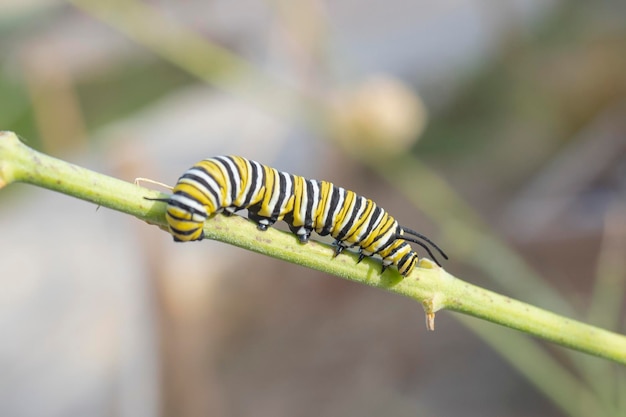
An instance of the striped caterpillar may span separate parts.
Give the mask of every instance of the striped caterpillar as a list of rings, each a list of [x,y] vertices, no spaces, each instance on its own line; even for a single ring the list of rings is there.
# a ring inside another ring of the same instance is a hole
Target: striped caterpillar
[[[365,257],[377,256],[382,258],[382,273],[389,266],[394,265],[402,276],[408,276],[418,261],[418,256],[408,242],[414,243],[424,248],[433,260],[440,265],[426,244],[430,244],[447,260],[446,254],[434,243],[424,235],[399,225],[393,217],[371,200],[329,182],[309,179],[283,172],[239,156],[218,156],[200,161],[185,172],[174,187],[172,195],[165,199],[153,199],[167,203],[166,218],[171,233],[175,241],[191,241],[203,239],[203,224],[214,213],[224,212],[229,215],[241,209],[248,209],[248,218],[257,223],[259,230],[265,230],[279,220],[284,220],[301,243],[307,243],[313,231],[322,236],[329,235],[335,239],[335,256],[347,248],[358,247],[359,262]]]

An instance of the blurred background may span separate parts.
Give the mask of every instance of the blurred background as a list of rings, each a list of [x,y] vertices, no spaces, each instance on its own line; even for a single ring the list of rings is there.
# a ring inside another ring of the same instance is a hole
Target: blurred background
[[[199,159],[220,154],[238,154],[299,175],[329,180],[375,200],[403,224],[427,235],[444,247],[452,259],[443,266],[457,277],[553,311],[623,333],[626,271],[626,3],[617,1],[341,0],[220,0],[196,1],[3,0],[0,5],[0,130],[14,130],[28,145],[59,158],[130,181],[143,176],[173,185],[180,174]],[[213,242],[174,244],[169,235],[127,216],[42,189],[16,183],[0,192],[0,415],[7,416],[470,416],[626,416],[626,377],[624,368],[539,342],[510,330],[445,311],[438,314],[435,333],[425,330],[423,308],[411,300]]]

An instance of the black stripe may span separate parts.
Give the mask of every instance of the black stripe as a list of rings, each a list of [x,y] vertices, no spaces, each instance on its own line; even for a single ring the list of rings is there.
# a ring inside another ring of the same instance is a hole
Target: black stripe
[[[214,200],[220,207],[216,207],[220,209],[222,203],[220,193],[209,185],[204,179],[192,173],[192,170],[197,170],[201,171],[206,175],[212,178],[219,186],[219,182],[205,169],[201,165],[196,165],[182,175],[181,179],[191,179],[199,183],[203,188],[198,190],[203,194],[206,195],[209,193],[214,197]],[[191,199],[193,199],[197,201],[196,197]]]
[[[186,221],[184,222],[190,221],[190,218],[186,218],[178,216],[173,214],[168,211],[166,215],[176,220],[181,221]]]
[[[242,174],[242,169],[239,165],[235,160],[234,157],[229,157],[229,158],[235,166],[239,179],[240,188],[238,193],[236,194],[241,194],[245,188],[245,184],[246,185],[243,181],[244,176]],[[238,196],[239,198],[239,195],[237,195],[233,201],[233,203]],[[243,206],[241,207],[235,207],[238,209],[242,208]]]
[[[314,198],[314,186],[313,182],[317,180],[305,180],[305,184],[307,184],[306,189],[307,187],[307,204],[304,221],[304,227],[307,229],[312,229],[313,223],[313,215],[312,210],[313,212]],[[319,181],[318,183],[318,189],[319,187]]]
[[[389,254],[388,254],[386,258],[389,258],[393,256],[397,252],[403,248],[406,243],[396,246]],[[392,243],[396,240],[394,239],[393,239],[389,241]]]
[[[290,190],[287,190],[287,186],[286,175],[290,175],[277,171],[279,180],[278,183],[278,187],[279,195],[275,205],[272,210],[272,219],[277,219],[280,213],[282,206],[287,198],[291,195]]]
[[[174,200],[170,200],[167,204],[176,207],[193,214],[199,215],[207,219],[207,212],[202,212],[190,206],[178,201]],[[184,196],[192,200],[196,201],[198,200],[186,192],[178,191],[174,194]]]
[[[408,261],[408,259],[412,257],[415,254],[411,251],[409,252],[403,256],[397,264],[397,266],[401,267],[404,263]]]
[[[326,217],[324,220],[324,226],[320,234],[320,235],[324,236],[329,234],[332,229],[335,222],[335,212],[342,192],[345,193],[345,190],[339,187],[337,187],[331,184],[332,188],[332,192],[331,197],[329,202],[327,198],[326,204],[328,207]]]
[[[236,200],[237,194],[237,190],[236,177],[229,164],[225,161],[229,160],[234,163],[229,157],[217,157],[213,159],[220,161],[227,172],[227,182],[230,187],[231,202]]]
[[[367,227],[371,221],[371,216],[373,211],[376,206],[372,201],[367,199],[363,197],[360,197],[364,203],[364,208],[360,217],[355,220],[358,224],[356,228],[350,235],[345,235],[345,240],[349,239],[356,240],[356,242],[360,244],[364,240],[367,235],[363,233],[363,229]]]
[[[385,242],[382,245],[375,253],[379,253],[385,250],[385,249],[396,241],[396,238],[394,238],[394,235],[391,235],[389,239]],[[382,234],[381,235],[382,237]]]
[[[366,226],[365,227],[365,231],[363,235],[361,236],[361,240],[366,240],[372,232],[373,229],[376,221],[377,220],[382,209],[376,205],[372,202],[375,206],[374,210],[372,210],[370,218],[370,220]]]
[[[395,222],[395,220],[390,221],[390,226],[383,230],[380,230],[378,235],[373,239],[371,244],[373,245],[374,244],[382,238],[393,226]],[[389,214],[385,213],[382,218],[381,223],[385,223],[387,221],[391,220]],[[396,240],[394,239],[390,239],[391,241]],[[378,250],[382,250],[382,248]],[[383,247],[386,246],[385,244]],[[384,215],[387,214],[387,216]]]
[[[179,235],[187,236],[191,235],[196,232],[200,227],[200,226],[194,229],[183,231],[175,228],[170,225],[170,229],[174,234]]]
[[[258,171],[257,166],[253,161],[247,161],[250,167],[250,171],[248,173],[247,178],[250,185],[247,196],[245,198],[243,203],[243,207],[245,208],[249,207],[250,203],[256,196],[255,187],[257,176],[259,175]]]
[[[362,201],[361,197],[355,195],[355,204],[354,206],[348,222],[336,237],[337,240],[343,241],[345,236],[353,225],[356,216],[361,206]],[[352,191],[346,191],[347,193]],[[346,202],[344,199],[344,205]]]

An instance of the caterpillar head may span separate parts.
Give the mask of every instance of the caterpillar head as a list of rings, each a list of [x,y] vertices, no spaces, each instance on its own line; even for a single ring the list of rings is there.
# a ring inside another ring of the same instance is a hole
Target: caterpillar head
[[[169,230],[173,237],[174,241],[179,242],[201,240],[204,238],[203,227],[204,223],[208,217],[208,213],[206,207],[194,199],[184,193],[175,192],[169,198],[161,199],[149,199],[155,201],[161,201],[167,203],[166,215],[165,215]]]

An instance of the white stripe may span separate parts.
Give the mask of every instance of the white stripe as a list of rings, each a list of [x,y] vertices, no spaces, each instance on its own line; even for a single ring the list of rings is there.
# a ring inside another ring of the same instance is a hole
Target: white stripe
[[[336,229],[338,234],[343,228],[344,228],[350,219],[352,211],[353,211],[358,197],[357,197],[355,198],[354,198],[351,204],[347,208],[347,210],[345,210],[346,215],[344,215],[344,217],[341,223],[338,223]]]
[[[280,208],[280,214],[281,220],[284,215],[286,211],[286,207],[289,201],[290,197],[293,193],[293,183],[291,175],[287,173],[282,172],[280,173],[285,179],[285,197],[283,201],[282,205]]]
[[[308,189],[309,185],[310,185],[308,180],[304,179],[303,184],[302,196],[299,214],[299,216],[302,220],[303,224],[306,219],[306,207],[308,203]]]
[[[227,207],[231,206],[233,202],[231,196],[232,190],[231,192],[230,187],[234,184],[230,177],[227,170],[226,165],[232,166],[232,163],[226,157],[222,157],[226,159],[224,161],[216,158],[212,158],[211,161],[217,165],[222,172],[222,174],[226,179],[226,186],[228,187],[224,195],[225,200],[222,202],[221,207]],[[238,188],[238,181],[234,181],[235,186]],[[234,175],[236,175],[236,171],[235,169]]]
[[[365,198],[360,196],[358,196],[353,200],[356,205],[356,200],[361,200],[361,204],[357,213],[354,217],[352,221],[353,223],[357,221],[361,216],[364,210],[365,210],[365,206],[362,202],[366,199]],[[347,227],[348,223],[352,217],[350,213],[351,210],[352,212],[355,206],[354,204],[350,210],[347,216],[345,216],[341,226],[339,230],[342,230],[346,225]],[[352,239],[348,242],[352,243],[359,241],[354,239],[356,238],[353,235]]]
[[[333,237],[342,229],[336,226],[338,226],[336,222],[337,216],[341,209],[345,201],[345,196],[346,196],[345,192],[346,190],[341,187],[337,187],[339,190],[339,197],[338,202],[332,214],[332,216],[333,222],[332,220],[333,225],[331,229],[331,234]]]
[[[238,199],[241,194],[241,185],[242,179],[239,173],[236,163],[230,159],[232,157],[225,157],[227,163],[230,167],[233,173],[233,177],[229,179],[231,186],[235,185],[235,199]],[[231,201],[231,205],[235,202]]]
[[[385,212],[381,209],[379,215],[375,220],[373,227],[371,229],[370,233],[373,233],[376,228],[380,223]],[[359,241],[363,240],[367,227],[366,227],[370,222],[371,224],[371,218],[367,223],[367,225],[364,225],[361,232],[358,237],[358,241]],[[372,213],[376,208],[377,206],[373,202],[373,206]]]
[[[274,177],[274,183],[273,192],[268,205],[269,210],[268,214],[270,214],[274,211],[274,207],[276,206],[280,193],[280,175],[281,173],[275,169],[272,168],[272,174]]]
[[[192,185],[191,186],[200,190],[207,190],[201,193],[206,196],[214,207],[217,209],[221,207],[221,203],[215,200],[215,198],[205,186],[197,181],[193,179],[189,178],[184,178],[180,180],[179,179],[179,183]],[[199,170],[195,169],[191,169],[187,171],[187,172],[199,177],[200,177],[208,183],[210,188],[211,187],[218,190],[217,195],[220,196],[219,188],[216,182],[210,177],[203,172]]]
[[[222,201],[215,201],[215,199],[211,193],[210,190],[214,190],[218,197],[218,199],[221,195],[219,184],[211,176],[207,174],[202,170],[196,167],[192,167],[186,172],[198,177],[208,184],[210,189],[205,191],[204,194],[206,194],[213,204],[216,209],[222,207]],[[204,190],[206,187],[196,181],[187,178],[180,181],[186,183],[190,184],[196,188]]]
[[[236,202],[238,206],[241,206],[245,201],[245,200],[249,193],[252,186],[253,185],[252,180],[250,177],[252,171],[250,161],[244,158],[243,159],[243,160],[245,164],[245,169],[247,170],[248,178],[248,179],[244,185],[244,188],[239,196]]]
[[[381,247],[386,243],[392,240],[393,234],[395,234],[395,228],[392,227],[385,235],[376,242],[374,247],[372,248],[374,252],[378,252]]]
[[[253,180],[255,181],[254,188],[254,193],[252,194],[256,195],[259,194],[264,184],[263,180],[264,174],[264,170],[263,166],[259,163],[255,161],[250,161],[250,163],[255,165],[257,169],[257,175],[255,179]],[[263,195],[259,197],[263,198]]]
[[[314,229],[317,223],[316,214],[316,213],[320,203],[320,186],[318,182],[314,180],[310,180],[310,182],[313,187],[313,202],[310,215],[311,213],[312,225]]]
[[[324,206],[324,210],[321,216],[320,221],[316,228],[317,231],[321,231],[324,225],[323,224],[327,218],[330,207],[330,201],[332,197],[332,194],[334,190],[334,185],[331,183],[329,183],[329,191],[327,195],[327,199]],[[320,203],[321,205],[321,200]]]
[[[187,210],[191,216],[191,220],[199,222],[206,220],[207,216],[205,207],[201,204],[195,200],[183,195],[173,194],[170,198],[170,200],[176,201],[184,207],[188,207],[192,210]],[[173,209],[179,210],[180,208],[176,206],[173,206]],[[200,212],[202,214],[196,214]]]

